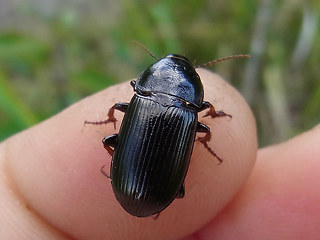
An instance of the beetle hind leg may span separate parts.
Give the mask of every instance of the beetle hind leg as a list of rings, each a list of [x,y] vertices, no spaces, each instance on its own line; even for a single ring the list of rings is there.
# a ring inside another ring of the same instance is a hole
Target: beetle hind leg
[[[103,165],[100,170],[103,175],[110,179],[111,179],[111,178],[110,174],[106,173],[104,169],[105,165]]]
[[[202,137],[198,137],[196,140],[200,142],[212,155],[218,159],[219,163],[219,164],[223,162],[223,160],[215,153],[213,149],[209,147],[207,143],[210,141],[211,137],[211,135],[210,128],[204,124],[198,122],[197,128],[197,132],[207,133]]]
[[[116,129],[116,122],[117,120],[114,115],[114,111],[117,110],[118,110],[125,113],[128,107],[129,103],[116,103],[109,109],[108,114],[108,118],[107,120],[99,121],[85,121],[85,124],[91,124],[98,125],[107,124],[113,122],[114,124],[114,129]]]
[[[153,220],[157,220],[159,218],[160,214],[160,212],[158,213],[156,213],[152,215]]]

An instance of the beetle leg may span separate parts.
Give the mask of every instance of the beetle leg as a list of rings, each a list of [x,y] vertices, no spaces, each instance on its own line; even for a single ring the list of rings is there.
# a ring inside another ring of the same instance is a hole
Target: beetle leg
[[[91,121],[85,121],[85,124],[94,124],[96,125],[107,124],[111,122],[115,123],[114,124],[114,129],[116,129],[116,122],[117,120],[114,115],[114,111],[115,109],[125,113],[128,107],[129,103],[125,103],[121,102],[123,103],[116,103],[109,109],[108,114],[108,119],[106,120],[93,122]]]
[[[153,214],[152,217],[154,220],[157,220],[160,214],[160,211],[159,213]]]
[[[231,115],[226,113],[222,111],[216,111],[214,107],[210,102],[204,101],[199,111],[202,111],[209,108],[208,112],[202,117],[211,116],[212,118],[228,116],[229,118],[233,118],[232,117]]]
[[[197,128],[196,130],[197,132],[206,133],[205,136],[201,137],[198,137],[196,140],[200,142],[210,153],[218,159],[219,163],[222,163],[223,160],[209,147],[207,143],[210,141],[211,137],[211,135],[210,128],[204,124],[203,124],[199,122],[197,124]]]
[[[176,197],[177,198],[179,199],[184,197],[185,195],[185,188],[184,183],[183,183],[179,190],[179,191]]]
[[[112,177],[104,171],[104,169],[105,165],[103,165],[100,170],[103,175],[110,179]]]
[[[129,103],[121,102],[120,103],[116,103],[113,107],[114,108],[117,110],[121,111],[121,112],[125,113],[129,105]]]
[[[104,138],[103,138],[102,142],[104,146],[104,147],[112,157],[114,150],[112,149],[116,146],[118,134],[113,134]],[[103,165],[100,170],[102,174],[108,178],[111,178],[109,174],[107,174],[104,170],[105,165]]]
[[[112,156],[114,151],[113,148],[116,146],[118,134],[113,134],[109,136],[108,136],[104,138],[103,138],[102,142],[104,146],[104,147],[108,152],[110,155],[111,156]]]
[[[137,81],[134,80],[130,81],[130,84],[133,88],[134,90],[136,83],[136,82]]]

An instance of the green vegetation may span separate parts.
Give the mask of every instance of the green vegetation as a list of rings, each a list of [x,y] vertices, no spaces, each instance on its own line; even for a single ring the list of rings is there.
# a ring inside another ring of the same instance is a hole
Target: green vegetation
[[[9,7],[10,1],[0,3],[0,141],[9,136],[51,116],[73,103],[86,96],[118,82],[134,78],[154,60],[130,40],[137,40],[149,48],[155,55],[160,57],[170,53],[179,53],[186,56],[197,64],[204,63],[216,58],[242,53],[250,53],[253,57],[249,60],[235,60],[216,65],[210,68],[220,74],[244,94],[257,117],[260,145],[265,145],[283,140],[309,128],[320,122],[320,64],[319,1],[276,1],[268,0],[256,1],[250,0],[228,1],[215,0],[211,1],[124,1],[106,1],[98,0],[73,2],[45,1],[49,6],[36,0]]]

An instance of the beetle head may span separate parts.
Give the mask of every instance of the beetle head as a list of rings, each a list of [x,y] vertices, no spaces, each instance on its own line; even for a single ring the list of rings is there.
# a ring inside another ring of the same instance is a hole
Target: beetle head
[[[134,86],[134,90],[139,93],[144,95],[148,95],[154,93],[161,93],[170,95],[181,99],[199,108],[202,105],[204,92],[202,84],[199,76],[196,72],[190,61],[185,57],[180,55],[174,54],[170,54],[156,62],[147,68],[138,78]]]

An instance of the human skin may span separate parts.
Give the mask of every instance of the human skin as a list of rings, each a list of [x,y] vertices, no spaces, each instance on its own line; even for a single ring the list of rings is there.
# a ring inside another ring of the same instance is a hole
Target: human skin
[[[82,100],[49,119],[0,143],[0,239],[7,239],[302,239],[318,239],[320,232],[320,193],[319,189],[320,177],[319,145],[320,141],[320,128],[318,127],[287,142],[259,150],[257,155],[257,145],[255,120],[249,108],[239,93],[218,76],[206,70],[197,69],[205,87],[205,100],[210,101],[216,108],[232,115],[232,119],[203,117],[206,111],[199,114],[199,121],[210,126],[212,133],[212,138],[209,144],[224,161],[221,165],[198,141],[195,144],[190,166],[185,182],[186,190],[185,198],[176,200],[160,214],[159,219],[133,217],[123,210],[113,195],[110,180],[100,173],[101,166],[106,165],[105,170],[109,170],[111,158],[101,145],[101,139],[106,136],[118,132],[123,114],[116,112],[117,129],[113,129],[113,124],[103,125],[84,125],[85,120],[94,121],[106,120],[106,111],[116,102],[129,102],[133,92],[128,82],[114,86]]]

